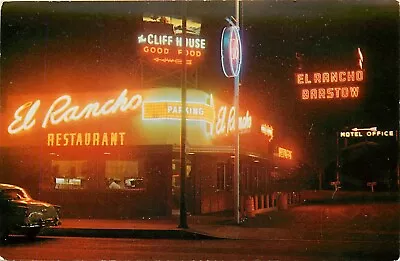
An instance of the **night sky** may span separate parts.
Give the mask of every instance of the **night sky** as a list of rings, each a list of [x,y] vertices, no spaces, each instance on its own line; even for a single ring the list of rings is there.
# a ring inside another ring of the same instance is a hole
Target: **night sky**
[[[314,0],[280,1],[267,0],[242,3],[241,16],[244,58],[241,80],[241,106],[247,108],[275,128],[276,144],[293,149],[295,153],[313,165],[323,167],[334,159],[336,151],[336,132],[347,128],[376,126],[380,129],[398,129],[399,95],[399,5],[395,0],[339,1],[318,1]],[[39,93],[53,88],[59,91],[103,90],[125,86],[134,86],[138,80],[137,65],[138,57],[136,42],[142,13],[147,12],[159,14],[181,16],[182,4],[177,2],[9,2],[3,4],[1,12],[1,94],[3,109],[6,95],[18,93]],[[224,77],[220,64],[220,33],[227,24],[224,18],[234,14],[234,2],[187,2],[187,16],[200,18],[202,22],[202,35],[208,42],[206,57],[198,70],[199,88],[213,93],[217,96],[233,94],[233,80]],[[363,51],[366,80],[361,86],[362,96],[356,100],[302,101],[293,77],[299,65],[295,53],[303,54],[304,71],[334,70],[358,65],[356,51],[358,47]],[[189,81],[195,75],[189,72]]]

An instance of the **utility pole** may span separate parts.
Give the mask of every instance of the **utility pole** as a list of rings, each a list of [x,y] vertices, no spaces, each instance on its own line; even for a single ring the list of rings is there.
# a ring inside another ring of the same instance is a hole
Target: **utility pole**
[[[186,61],[187,63],[186,54],[186,20],[187,6],[186,1],[182,1],[182,6],[182,67],[181,93],[181,105],[182,109],[181,116],[181,141],[180,156],[181,160],[180,179],[180,186],[181,190],[180,195],[180,217],[179,228],[188,228],[187,221],[187,214],[185,198],[186,191],[185,187],[186,179],[186,116],[187,118],[186,109],[186,104],[187,94],[186,90],[187,76],[187,68]]]

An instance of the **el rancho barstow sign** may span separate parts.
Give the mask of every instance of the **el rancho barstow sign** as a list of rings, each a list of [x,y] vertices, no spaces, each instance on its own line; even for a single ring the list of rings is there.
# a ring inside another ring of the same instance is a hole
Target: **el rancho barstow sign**
[[[306,73],[295,73],[295,84],[301,88],[301,100],[323,100],[346,99],[357,99],[360,94],[360,88],[359,84],[363,82],[365,78],[365,74],[364,70],[341,70],[337,71],[314,72]]]

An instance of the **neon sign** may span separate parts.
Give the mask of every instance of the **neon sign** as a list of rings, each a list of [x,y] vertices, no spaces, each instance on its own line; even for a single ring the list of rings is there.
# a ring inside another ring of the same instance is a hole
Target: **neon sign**
[[[128,95],[128,90],[124,89],[119,95],[107,100],[103,102],[93,102],[82,105],[77,105],[75,100],[69,95],[62,95],[49,103],[43,102],[39,99],[25,103],[18,107],[15,111],[8,128],[8,134],[17,134],[31,129],[37,125],[46,128],[64,123],[69,123],[77,121],[107,116],[119,113],[125,113],[141,109],[142,120],[181,120],[182,107],[180,101],[143,101],[142,95],[136,94],[132,95]],[[207,129],[209,134],[215,136],[228,134],[235,131],[235,106],[221,106],[216,108],[211,94],[208,102],[188,102],[186,110],[188,120],[205,122],[209,125]],[[47,138],[48,142],[48,146],[84,146],[89,144],[97,146],[104,145],[114,145],[118,144],[123,145],[123,137],[120,132],[99,136],[101,134],[85,133],[49,133]],[[243,115],[239,117],[238,128],[241,133],[251,130],[252,125],[252,117],[248,111]]]
[[[358,66],[359,64],[360,69],[363,69],[363,55],[360,48],[357,48],[358,58],[359,56],[358,62]]]
[[[175,101],[155,101],[153,102],[144,102],[142,112],[142,120],[171,119],[181,120],[181,115],[182,109],[181,102]],[[187,120],[202,121],[213,123],[214,121],[214,109],[212,106],[202,103],[194,103],[188,102],[186,109],[187,116]]]
[[[182,47],[183,45],[183,37],[179,36],[171,35],[163,35],[151,34],[151,33],[146,36],[143,34],[138,37],[138,43],[141,44],[146,44],[160,46],[171,46]],[[206,40],[202,38],[188,38],[187,36],[186,41],[186,48],[205,49],[206,47]]]
[[[145,55],[150,55],[150,56],[154,62],[168,64],[182,64],[182,60],[180,57],[184,54],[183,45],[183,37],[174,35],[156,34],[150,33],[146,35],[143,34],[138,37],[138,43],[141,47],[142,53]],[[194,60],[198,60],[203,56],[203,52],[206,48],[206,39],[201,38],[186,37],[186,47],[185,54],[187,57],[186,62],[188,65],[192,65]]]
[[[45,116],[42,122],[42,128],[46,128],[50,125],[56,125],[62,122],[69,123],[67,122],[83,119],[95,118],[100,116],[104,116],[117,113],[118,112],[124,112],[137,110],[142,105],[142,96],[137,94],[127,98],[127,91],[125,88],[116,99],[110,99],[103,103],[96,102],[88,104],[82,107],[75,105],[71,105],[72,99],[70,95],[65,95],[58,98],[52,103]],[[36,120],[35,116],[40,106],[40,100],[36,100],[35,102],[28,102],[19,107],[14,114],[14,120],[8,127],[8,132],[11,134],[15,134],[22,131],[30,129],[36,124]]]
[[[216,135],[227,135],[235,130],[235,110],[234,106],[230,107],[228,111],[228,106],[221,106],[216,113],[213,103],[210,105],[202,103],[192,103],[188,101],[186,111],[188,120],[197,121],[202,121],[213,124],[214,131],[212,132]],[[180,120],[182,111],[181,102],[177,101],[155,101],[153,102],[143,102],[142,119],[145,120],[160,120],[164,119],[171,120]],[[252,118],[248,110],[244,116],[239,117],[239,131],[244,132],[252,128]]]
[[[104,133],[100,134],[99,132],[90,133],[86,132],[87,133],[48,133],[47,138],[47,146],[111,146],[124,145],[124,140],[126,133],[124,132],[118,132]]]
[[[281,147],[278,147],[278,157],[288,159],[292,159],[292,151]]]
[[[221,62],[223,71],[226,77],[235,77],[239,74],[241,66],[242,58],[242,51],[241,40],[239,32],[239,28],[236,26],[230,26],[224,28],[222,32],[221,43]]]
[[[333,99],[359,98],[359,88],[356,84],[364,81],[364,70],[353,70],[351,71],[337,71],[325,72],[303,73],[299,73],[295,74],[295,83],[300,86],[319,85],[317,88],[303,88],[301,91],[301,96],[302,100],[310,100]],[[333,84],[338,86],[324,87],[328,84]],[[352,86],[343,86],[349,84]]]
[[[340,137],[343,138],[363,137],[367,136],[368,137],[394,137],[395,135],[395,131],[391,130],[381,130],[383,131],[373,130],[365,131],[363,132],[359,130],[360,131],[355,130],[357,131],[344,131],[340,132]]]
[[[267,136],[268,138],[269,136],[269,140],[268,140],[270,143],[273,138],[273,130],[272,126],[266,124],[262,124],[261,127],[261,133]]]
[[[215,127],[215,134],[217,135],[228,134],[234,131],[235,131],[235,107],[232,106],[229,111],[229,113],[226,106],[222,106],[218,111],[216,118]],[[241,117],[239,115],[239,131],[245,131],[250,129],[252,125],[252,118],[249,114],[248,110],[245,115]]]

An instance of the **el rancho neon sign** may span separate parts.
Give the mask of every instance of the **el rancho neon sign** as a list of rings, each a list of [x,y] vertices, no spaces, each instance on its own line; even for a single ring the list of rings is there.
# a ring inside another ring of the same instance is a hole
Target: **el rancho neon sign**
[[[360,89],[358,84],[364,81],[365,78],[363,70],[342,70],[338,71],[321,72],[303,73],[299,73],[295,74],[295,84],[301,87],[301,96],[302,100],[313,100],[346,99],[355,99],[359,97]]]
[[[57,125],[63,122],[66,123],[80,120],[94,118],[113,114],[120,112],[134,111],[141,107],[142,101],[142,96],[137,94],[127,97],[128,91],[126,89],[121,92],[119,96],[114,99],[110,99],[102,103],[98,102],[89,103],[84,106],[73,105],[71,96],[67,95],[64,95],[56,99],[50,106],[41,122],[42,129],[51,125]],[[36,116],[41,104],[40,99],[33,102],[28,102],[19,107],[14,114],[14,119],[8,127],[8,133],[13,134],[28,130],[35,126],[38,120]]]
[[[60,124],[112,115],[120,113],[126,113],[141,109],[142,115],[142,120],[180,120],[182,111],[181,101],[160,101],[144,102],[142,95],[138,94],[128,95],[128,91],[126,88],[117,96],[102,102],[92,102],[82,106],[76,104],[70,95],[64,95],[55,99],[48,108],[41,108],[42,104],[41,100],[29,101],[18,107],[14,113],[13,118],[7,129],[9,134],[14,135],[31,129],[38,124],[44,129],[50,126],[55,126]],[[226,135],[235,130],[235,107],[220,106],[216,112],[211,94],[210,104],[189,102],[187,108],[187,116],[189,120],[200,121],[204,121],[212,126],[210,135]],[[125,132],[112,133],[100,135],[95,133],[48,133],[48,146],[110,145],[124,144],[124,140]],[[252,118],[248,110],[243,116],[239,117],[239,129],[242,133],[248,131],[252,125]]]

